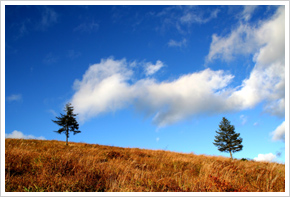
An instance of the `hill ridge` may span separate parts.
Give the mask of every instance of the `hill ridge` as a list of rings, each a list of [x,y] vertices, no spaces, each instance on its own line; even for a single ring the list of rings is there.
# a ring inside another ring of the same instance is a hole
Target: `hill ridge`
[[[13,139],[5,139],[5,191],[44,191],[48,192],[63,191],[86,192],[205,192],[285,192],[285,165],[276,163],[233,160],[220,156],[214,156],[196,155],[192,153],[179,153],[166,150],[154,150],[135,148],[130,148],[93,144],[78,142],[71,142],[66,147],[65,142],[54,140],[35,140]]]

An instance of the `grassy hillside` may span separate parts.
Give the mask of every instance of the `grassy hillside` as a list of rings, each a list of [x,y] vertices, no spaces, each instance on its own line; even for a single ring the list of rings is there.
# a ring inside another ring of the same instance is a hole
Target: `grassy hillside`
[[[92,192],[169,192],[248,192],[285,192],[285,165],[274,163],[234,160],[232,161],[228,158],[189,154],[184,154],[167,151],[161,151],[130,148],[125,148],[79,143],[69,143],[69,146],[65,146],[65,142],[55,141],[27,140],[17,139],[5,139],[5,188],[6,192],[15,191],[22,192],[26,191],[37,192],[46,191],[50,192],[57,191]]]

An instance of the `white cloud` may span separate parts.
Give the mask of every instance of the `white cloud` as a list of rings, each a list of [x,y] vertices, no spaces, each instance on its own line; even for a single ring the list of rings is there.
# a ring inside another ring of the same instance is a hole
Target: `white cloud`
[[[76,80],[74,83],[74,88],[77,92],[73,95],[72,102],[75,108],[75,111],[80,114],[80,119],[84,121],[86,119],[97,115],[100,113],[110,111],[114,111],[122,108],[134,98],[134,94],[133,90],[130,86],[127,81],[130,77],[132,75],[132,71],[127,68],[127,63],[125,59],[119,60],[114,61],[111,57],[105,60],[103,58],[100,63],[90,66],[84,75],[82,81]]]
[[[236,54],[247,54],[256,53],[256,56],[258,56],[255,61],[265,64],[266,63],[270,63],[274,61],[279,57],[282,57],[283,55],[285,43],[285,10],[282,5],[277,11],[277,13],[269,20],[262,23],[257,26],[251,26],[246,23],[242,23],[228,35],[224,37],[221,37],[213,33],[212,42],[210,46],[210,51],[207,57],[207,61],[211,61],[219,58],[223,60],[228,61],[232,60]]]
[[[212,40],[209,53],[206,58],[206,62],[211,62],[216,59],[221,59],[228,62],[234,59],[234,57],[238,54],[249,54],[258,49],[257,42],[255,39],[254,34],[254,29],[246,24],[241,24],[238,28],[234,30],[228,35],[224,37],[221,37],[216,34],[212,34]]]
[[[142,87],[144,94],[136,102],[136,107],[140,112],[140,109],[148,116],[154,115],[153,122],[159,126],[164,126],[178,122],[189,118],[196,114],[205,113],[217,113],[227,109],[226,103],[224,99],[228,92],[224,88],[230,83],[233,77],[232,75],[227,75],[222,71],[213,71],[209,69],[205,69],[205,70],[195,73],[184,75],[177,79],[171,82],[164,82],[158,83],[154,81]]]
[[[187,42],[187,39],[184,38],[183,40],[179,41],[180,42],[171,39],[168,43],[168,46],[171,47],[179,47],[186,46]]]
[[[283,121],[283,123],[276,128],[271,134],[273,136],[272,139],[272,140],[276,141],[280,140],[285,141],[285,121]]]
[[[38,137],[36,137],[32,135],[24,135],[22,132],[15,130],[10,134],[5,134],[5,138],[9,138],[22,139],[35,139],[44,140],[46,139],[42,136]]]
[[[284,99],[285,95],[285,28],[285,11],[283,6],[278,8],[278,9],[276,14],[269,20],[262,23],[257,27],[251,27],[246,24],[242,24],[236,29],[231,32],[231,34],[226,37],[218,37],[217,35],[213,35],[213,39],[210,47],[210,51],[207,57],[208,62],[218,58],[227,61],[233,59],[236,54],[253,54],[254,56],[253,61],[256,63],[249,77],[243,81],[242,85],[234,92],[229,99],[230,105],[236,105],[237,109],[243,109],[252,108],[262,101],[266,101],[265,107],[265,111],[283,117],[285,113],[285,103]]]
[[[164,67],[164,64],[159,60],[157,60],[155,65],[150,62],[145,64],[145,72],[146,76],[152,75],[156,73],[158,71],[163,67]]]
[[[130,79],[134,77],[133,72],[130,68],[130,64],[124,59],[120,60],[115,60],[109,58],[91,66],[89,68],[83,76],[82,81],[76,80],[74,86],[76,92],[73,96],[71,101],[75,108],[76,113],[78,113],[81,120],[84,121],[101,113],[118,110],[130,105],[134,105],[137,111],[144,114],[147,117],[154,116],[153,123],[159,126],[163,126],[187,119],[192,116],[199,113],[215,113],[227,110],[229,109],[225,101],[228,92],[225,88],[231,81],[233,76],[222,71],[213,71],[208,69],[195,73],[184,75],[174,81],[158,82],[153,78],[147,78],[138,80],[134,83],[129,83]],[[156,65],[163,65],[157,61]]]
[[[214,71],[209,68],[201,71],[185,74],[174,80],[159,82],[151,76],[164,66],[164,65],[159,59],[154,66],[151,62],[143,64],[147,78],[136,80],[133,69],[137,67],[136,62],[128,63],[125,59],[119,60],[115,60],[112,58],[102,59],[100,63],[90,66],[83,76],[82,80],[76,80],[74,84],[75,92],[71,100],[80,119],[84,121],[105,112],[113,112],[131,105],[139,112],[143,114],[147,117],[153,117],[153,123],[159,127],[168,125],[191,118],[195,115],[200,114],[212,114],[236,111],[252,108],[263,101],[265,101],[265,110],[278,109],[270,112],[273,114],[284,116],[285,104],[284,98],[285,80],[284,72],[285,66],[284,61],[285,57],[283,52],[285,47],[284,36],[284,8],[280,6],[273,18],[265,22],[261,22],[258,27],[252,27],[243,24],[228,36],[224,38],[216,36],[213,40],[208,57],[209,59],[224,58],[231,58],[234,53],[250,54],[255,54],[253,59],[256,64],[249,77],[244,80],[241,85],[235,88],[228,88],[234,76],[222,70]]]
[[[257,161],[266,161],[271,162],[276,161],[274,160],[278,157],[277,156],[271,153],[267,153],[269,154],[258,154],[258,157],[255,157],[254,160]]]
[[[160,139],[158,136],[156,139],[156,141],[157,143]]]
[[[22,95],[20,94],[13,94],[9,96],[5,99],[10,102],[15,101],[21,101],[22,99]]]

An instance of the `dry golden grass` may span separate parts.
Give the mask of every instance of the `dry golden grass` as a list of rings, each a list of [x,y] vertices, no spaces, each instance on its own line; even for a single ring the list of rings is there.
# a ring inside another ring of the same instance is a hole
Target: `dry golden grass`
[[[27,191],[34,192],[62,192],[66,191],[81,192],[285,192],[285,165],[274,163],[233,160],[232,161],[228,158],[189,154],[184,154],[158,150],[149,150],[133,148],[125,148],[96,145],[81,143],[70,143],[66,147],[64,142],[56,141],[29,140],[15,139],[5,139],[5,188],[6,192],[23,192]]]

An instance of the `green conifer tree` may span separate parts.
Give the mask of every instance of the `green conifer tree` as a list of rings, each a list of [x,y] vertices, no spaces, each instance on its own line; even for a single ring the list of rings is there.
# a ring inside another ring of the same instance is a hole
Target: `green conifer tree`
[[[67,103],[65,107],[66,115],[62,114],[61,115],[60,117],[55,117],[58,119],[56,120],[51,120],[55,123],[62,127],[58,131],[54,131],[60,134],[63,132],[65,132],[66,138],[66,145],[68,145],[69,131],[70,133],[70,131],[74,133],[74,135],[81,132],[81,131],[77,130],[79,129],[79,125],[74,117],[78,115],[76,114],[74,114],[73,111],[73,106],[71,106],[71,103]]]
[[[219,127],[219,131],[217,131],[215,132],[219,135],[216,135],[214,141],[216,142],[212,143],[219,148],[217,149],[222,152],[229,152],[232,160],[232,153],[239,151],[241,151],[243,147],[242,142],[242,138],[240,137],[240,133],[236,133],[235,131],[235,127],[232,125],[230,123],[224,116],[222,120],[220,123]]]

